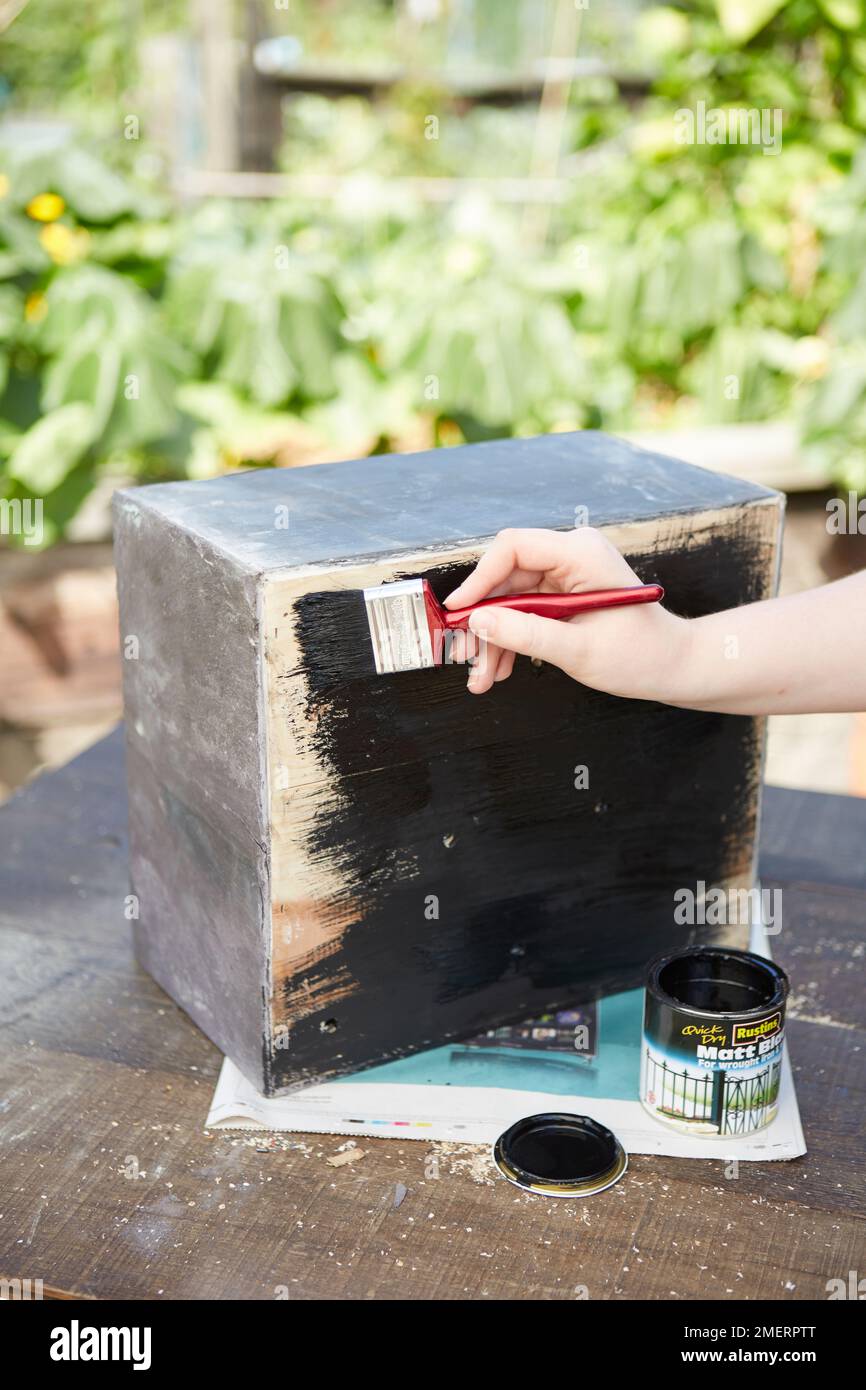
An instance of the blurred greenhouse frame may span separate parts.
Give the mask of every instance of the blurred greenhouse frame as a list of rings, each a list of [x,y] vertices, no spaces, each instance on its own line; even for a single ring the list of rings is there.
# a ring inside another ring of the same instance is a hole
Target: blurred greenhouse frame
[[[245,465],[291,465],[510,434],[597,427],[619,432],[785,419],[796,429],[799,451],[821,475],[866,492],[866,154],[866,0],[702,0],[667,6],[631,3],[579,6],[568,0],[292,0],[290,5],[221,0],[109,0],[0,0],[0,71],[0,498],[44,498],[47,545],[121,478],[201,477]],[[699,106],[783,112],[781,147],[679,143],[676,113]]]

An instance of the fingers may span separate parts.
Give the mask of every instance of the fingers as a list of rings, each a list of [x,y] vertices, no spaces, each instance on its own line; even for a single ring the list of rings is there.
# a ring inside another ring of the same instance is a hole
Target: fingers
[[[545,568],[544,564],[529,565],[521,562],[517,552],[517,538],[535,534],[548,536],[556,533],[507,530],[499,533],[482,556],[473,572],[445,599],[445,605],[450,608],[468,606],[488,596],[496,587],[505,583],[516,569],[526,570],[527,587],[532,588],[538,583]]]
[[[627,562],[602,533],[586,526],[567,532],[533,529],[509,529],[498,534],[467,579],[443,601],[449,609],[469,607],[492,595],[539,589],[568,592],[638,583],[638,578]],[[486,609],[471,616],[468,629],[484,640],[467,681],[469,692],[480,695],[511,675],[516,652],[554,664],[573,674],[581,639],[575,625],[504,609]],[[458,645],[453,655],[456,660],[471,658],[471,651]]]
[[[510,592],[524,592],[536,590],[544,577],[542,572],[515,568],[509,570],[506,576],[501,582],[491,583],[489,588],[483,574],[477,585],[478,568],[475,569],[459,587],[452,591],[443,602],[445,606],[452,609],[471,605],[482,598],[496,596]],[[467,593],[474,594],[477,587],[479,591],[476,597],[466,597]]]
[[[514,665],[516,654],[512,651],[504,650],[501,655],[497,671],[495,677],[497,683],[506,679],[511,675]]]
[[[577,664],[580,638],[575,624],[518,612],[510,608],[480,610],[470,615],[469,628],[490,643],[513,654],[518,653],[555,665],[568,672],[572,672]],[[472,685],[473,693],[481,693],[491,685],[498,672],[498,666],[496,672],[485,677],[487,684]]]
[[[566,591],[583,588],[605,587],[636,582],[636,577],[627,562],[600,532],[587,526],[567,532],[536,529],[510,529],[499,533],[467,579],[445,599],[445,605],[450,608],[469,606],[480,601],[500,586],[514,592],[517,588],[535,589],[544,575],[555,581],[555,588]],[[519,576],[519,585],[512,582]]]
[[[503,657],[513,656],[488,642],[475,633],[458,629],[447,632],[443,656],[444,663],[450,665],[469,664],[467,684],[471,693],[484,693],[498,677],[498,670]]]
[[[467,682],[467,687],[471,694],[484,694],[491,687],[498,676],[498,671],[502,658],[507,655],[501,648],[470,633],[480,650],[473,662]]]
[[[471,638],[472,634],[459,629],[447,633],[445,638],[444,661],[448,664],[465,664],[469,658],[469,654],[467,638]]]

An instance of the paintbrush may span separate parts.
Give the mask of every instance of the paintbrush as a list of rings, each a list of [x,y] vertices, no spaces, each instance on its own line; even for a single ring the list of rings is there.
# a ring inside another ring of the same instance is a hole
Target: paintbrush
[[[440,666],[448,660],[449,633],[466,629],[470,614],[489,608],[507,608],[548,618],[567,619],[588,611],[658,601],[665,595],[662,586],[653,584],[570,593],[541,593],[507,594],[489,598],[469,607],[448,610],[439,602],[426,579],[416,578],[365,589],[363,593],[377,673],[382,674]]]

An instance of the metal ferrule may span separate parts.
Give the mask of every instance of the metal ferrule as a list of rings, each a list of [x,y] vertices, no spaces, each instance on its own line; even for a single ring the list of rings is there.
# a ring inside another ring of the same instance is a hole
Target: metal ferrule
[[[376,670],[380,674],[433,667],[435,663],[422,579],[391,583],[363,590]]]

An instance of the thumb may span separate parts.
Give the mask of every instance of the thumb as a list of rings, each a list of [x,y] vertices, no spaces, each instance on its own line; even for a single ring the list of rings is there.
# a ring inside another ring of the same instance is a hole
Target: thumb
[[[477,610],[470,615],[468,625],[471,631],[483,639],[505,649],[553,664],[564,670],[574,667],[576,663],[578,637],[575,626],[566,621],[541,617],[502,607]]]

